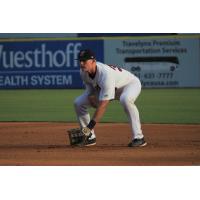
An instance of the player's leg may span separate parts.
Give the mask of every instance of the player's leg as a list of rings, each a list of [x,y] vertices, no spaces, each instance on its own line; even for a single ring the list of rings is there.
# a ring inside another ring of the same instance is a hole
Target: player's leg
[[[88,98],[88,94],[87,93],[83,93],[82,95],[76,98],[74,102],[74,106],[77,117],[78,120],[81,127],[86,127],[90,121],[90,115],[88,111],[88,108],[92,106],[91,105]],[[90,138],[92,139],[96,137],[94,131],[95,130],[90,131],[92,132],[92,136]]]
[[[138,110],[135,104],[135,101],[139,95],[141,91],[141,84],[139,80],[137,82],[133,82],[128,85],[124,88],[120,97],[120,101],[124,108],[125,112],[127,115],[128,116],[132,131],[132,139],[140,139],[144,137],[142,132],[140,118]]]

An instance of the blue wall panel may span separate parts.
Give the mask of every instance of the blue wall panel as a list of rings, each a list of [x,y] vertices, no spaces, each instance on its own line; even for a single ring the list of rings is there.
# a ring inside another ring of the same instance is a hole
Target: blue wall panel
[[[78,53],[81,49],[90,48],[95,52],[98,60],[104,61],[103,44],[103,40],[59,40],[31,41],[27,40],[27,41],[0,42],[0,88],[4,89],[9,88],[83,88],[82,81],[80,80],[79,69],[79,64],[77,60],[76,60]]]

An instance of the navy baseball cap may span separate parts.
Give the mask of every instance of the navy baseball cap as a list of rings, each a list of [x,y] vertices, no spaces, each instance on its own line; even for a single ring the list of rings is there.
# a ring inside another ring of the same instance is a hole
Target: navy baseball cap
[[[90,59],[95,59],[96,58],[94,52],[93,52],[89,49],[84,49],[86,50],[81,50],[78,55],[78,60],[81,61],[86,61]]]

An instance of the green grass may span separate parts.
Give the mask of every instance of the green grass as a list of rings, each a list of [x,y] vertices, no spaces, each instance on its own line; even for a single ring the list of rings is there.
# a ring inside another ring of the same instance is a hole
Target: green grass
[[[0,121],[66,121],[71,122],[76,121],[73,105],[73,101],[75,97],[81,94],[84,90],[66,90],[0,90]],[[142,123],[188,123],[186,124],[200,123],[200,89],[143,89],[141,94],[137,100],[136,104],[139,110]],[[118,101],[113,101],[109,106],[102,120],[104,122],[127,122],[127,118],[122,107]],[[91,115],[95,111],[90,108]]]
[[[147,90],[144,90],[138,100],[138,107],[140,108],[141,116],[141,120],[145,122],[152,123],[157,123],[155,122],[164,123],[200,123],[200,89],[151,89]]]

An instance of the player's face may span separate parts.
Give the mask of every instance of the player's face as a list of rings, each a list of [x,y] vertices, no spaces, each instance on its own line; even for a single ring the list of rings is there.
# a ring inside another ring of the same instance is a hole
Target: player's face
[[[92,59],[91,59],[84,61],[80,61],[80,66],[83,71],[87,72],[91,72],[91,71],[93,68],[94,60]]]

